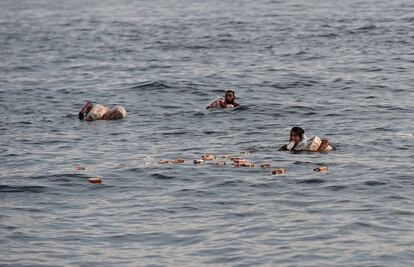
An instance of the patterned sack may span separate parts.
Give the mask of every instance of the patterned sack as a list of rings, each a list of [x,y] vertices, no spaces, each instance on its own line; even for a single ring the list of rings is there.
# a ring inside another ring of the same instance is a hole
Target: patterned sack
[[[108,108],[99,104],[94,104],[93,107],[90,112],[86,115],[85,120],[88,121],[100,120],[108,110]]]

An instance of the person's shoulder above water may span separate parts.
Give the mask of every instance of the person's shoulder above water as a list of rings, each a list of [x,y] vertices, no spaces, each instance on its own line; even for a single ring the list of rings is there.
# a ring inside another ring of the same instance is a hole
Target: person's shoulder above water
[[[116,106],[113,108],[109,108],[105,106],[98,104],[92,104],[92,102],[91,101],[87,101],[82,109],[80,110],[79,115],[79,119],[81,120],[85,119],[86,121],[103,120],[112,120],[123,119],[127,117],[127,113],[124,107],[120,106]]]
[[[279,151],[297,151],[320,152],[328,152],[334,149],[329,140],[325,139],[321,140],[318,136],[313,137],[312,139],[308,139],[305,134],[305,131],[300,127],[293,127],[290,132],[290,140],[289,144],[287,144],[279,148]]]
[[[224,98],[220,97],[214,101],[210,103],[207,107],[207,109],[220,109],[233,108],[237,108],[241,105],[236,102],[235,101],[236,97],[235,95],[235,91],[231,90],[227,90],[225,93],[225,94]]]

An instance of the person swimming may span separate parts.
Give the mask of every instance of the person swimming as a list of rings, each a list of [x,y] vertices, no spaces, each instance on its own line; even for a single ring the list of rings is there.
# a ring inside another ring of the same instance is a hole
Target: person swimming
[[[329,140],[325,139],[321,140],[318,136],[313,137],[312,139],[308,139],[305,134],[305,131],[300,127],[293,127],[290,132],[290,143],[281,147],[278,151],[297,151],[320,152],[327,152],[333,150]]]
[[[211,103],[207,106],[207,109],[216,109],[235,108],[240,107],[240,105],[239,104],[235,102],[235,92],[232,90],[227,90],[225,93],[225,94],[224,98],[219,98]]]
[[[87,101],[82,109],[80,110],[79,115],[79,119],[81,120],[85,119],[86,121],[103,120],[114,120],[123,119],[127,117],[127,113],[124,107],[120,106],[115,106],[114,108],[110,109],[108,107],[98,104],[92,104],[92,102],[91,101]]]

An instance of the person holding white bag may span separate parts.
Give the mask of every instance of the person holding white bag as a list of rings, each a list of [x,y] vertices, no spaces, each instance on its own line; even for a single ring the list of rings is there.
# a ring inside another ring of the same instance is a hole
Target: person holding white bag
[[[81,120],[85,119],[86,121],[103,120],[114,120],[123,119],[127,117],[127,113],[124,107],[120,106],[116,106],[113,108],[109,108],[105,106],[98,104],[92,104],[92,102],[91,101],[87,101],[84,106],[80,111],[78,116],[79,116],[80,121]]]
[[[328,139],[321,140],[318,136],[313,137],[312,139],[308,139],[305,134],[305,131],[300,127],[293,127],[290,132],[290,143],[281,147],[278,151],[297,151],[320,152],[328,152],[334,149]]]

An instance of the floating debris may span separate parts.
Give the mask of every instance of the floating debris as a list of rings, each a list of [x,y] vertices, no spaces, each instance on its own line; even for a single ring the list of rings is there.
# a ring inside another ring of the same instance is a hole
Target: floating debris
[[[185,160],[181,158],[177,158],[179,159],[169,160],[161,160],[160,159],[159,164],[181,164],[185,162]]]
[[[282,168],[277,168],[279,169],[273,169],[272,171],[272,175],[277,175],[286,174],[287,172],[287,170]]]
[[[249,151],[242,151],[241,150],[240,155],[251,155],[251,152]]]
[[[326,166],[319,166],[315,168],[314,167],[314,171],[322,173],[324,173],[328,172],[328,167]]]
[[[220,158],[226,159],[230,159],[232,157],[229,155],[224,155]]]
[[[241,164],[240,163],[240,167],[255,168],[256,166],[256,164],[251,162],[245,162]]]
[[[181,158],[180,158],[170,161],[174,164],[181,164],[185,162],[185,160]]]
[[[225,166],[226,164],[226,162],[224,161],[219,161],[214,163],[216,164],[214,165],[219,166]]]
[[[207,155],[203,155],[202,158],[203,160],[208,161],[215,160],[216,158],[217,157],[213,154],[205,154]]]
[[[236,158],[233,162],[233,165],[241,165],[245,163],[248,163],[248,161],[244,159],[237,158],[237,160]]]
[[[89,183],[98,184],[102,184],[102,179],[100,178],[90,178],[88,179]]]
[[[146,157],[142,159],[144,165],[147,165],[154,164],[154,158],[150,156],[146,156]],[[140,160],[141,162],[141,159]]]
[[[76,165],[75,168],[77,171],[82,171],[86,170],[86,166],[78,165]]]
[[[205,162],[205,160],[195,160],[194,159],[193,164],[198,165],[206,163]]]
[[[242,159],[234,161],[233,165],[236,167],[243,167],[254,168],[256,167],[255,163],[250,162],[244,159]]]
[[[263,163],[259,166],[262,168],[271,168],[271,164],[269,163]]]

